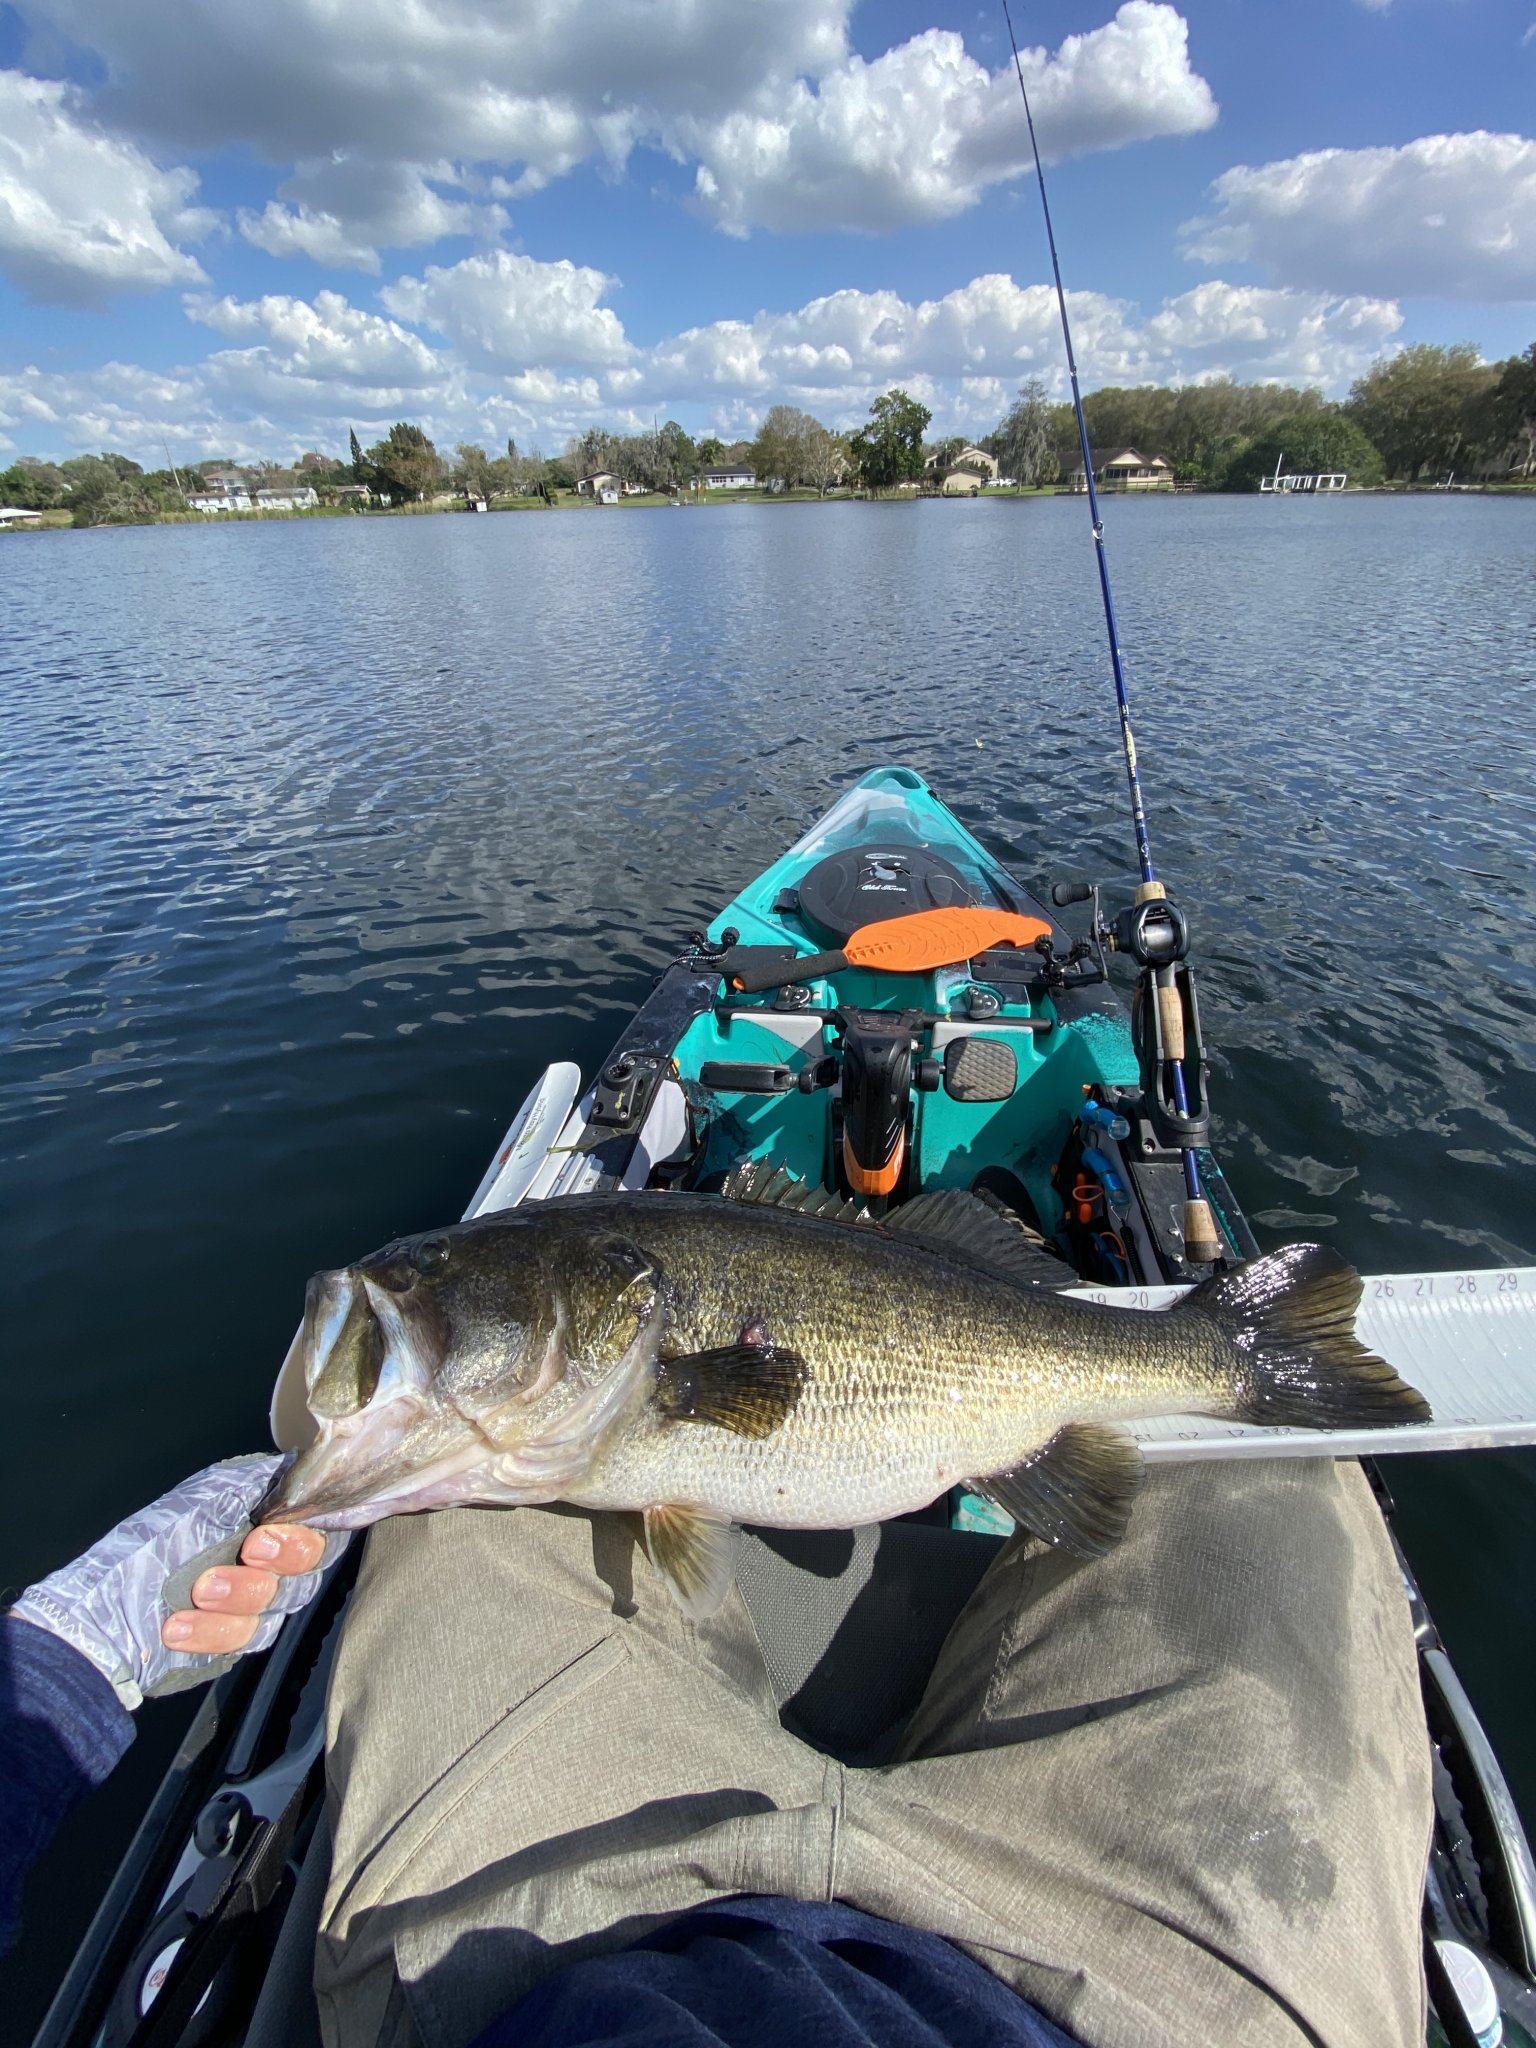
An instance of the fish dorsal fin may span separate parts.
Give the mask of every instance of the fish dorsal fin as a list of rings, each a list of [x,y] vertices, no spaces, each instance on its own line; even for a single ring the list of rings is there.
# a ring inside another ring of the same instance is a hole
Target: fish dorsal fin
[[[919,1194],[881,1219],[884,1230],[905,1236],[953,1257],[957,1256],[1015,1284],[1067,1286],[1075,1283],[1077,1275],[1038,1240],[1009,1209],[985,1192],[950,1189]]]
[[[1145,1475],[1139,1447],[1123,1430],[1095,1423],[1068,1423],[1038,1451],[1009,1471],[971,1482],[976,1491],[993,1500],[1025,1528],[1079,1557],[1102,1556],[1123,1537],[1133,1501]]]
[[[647,1509],[643,1516],[646,1548],[654,1568],[662,1575],[679,1607],[692,1621],[704,1620],[715,1613],[727,1597],[735,1576],[735,1526],[693,1507],[670,1504]]]
[[[770,1435],[795,1408],[809,1371],[803,1356],[773,1344],[741,1344],[671,1357],[658,1363],[652,1397],[655,1410],[664,1421],[714,1424],[747,1438],[760,1439]]]
[[[766,1160],[747,1159],[740,1162],[728,1173],[720,1192],[724,1198],[741,1202],[785,1208],[838,1221],[868,1222],[868,1210],[819,1184],[795,1177],[785,1166]]]

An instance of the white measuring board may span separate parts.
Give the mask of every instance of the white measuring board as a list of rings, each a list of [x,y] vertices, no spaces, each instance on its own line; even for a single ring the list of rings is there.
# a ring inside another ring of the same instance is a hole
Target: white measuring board
[[[1356,1320],[1356,1335],[1429,1400],[1433,1421],[1396,1428],[1310,1430],[1289,1426],[1263,1428],[1207,1418],[1160,1418],[1124,1424],[1150,1461],[1289,1455],[1382,1455],[1536,1444],[1536,1266],[1367,1276]],[[1104,1305],[1134,1309],[1161,1310],[1190,1290],[1179,1285],[1130,1288],[1077,1287],[1061,1291]]]

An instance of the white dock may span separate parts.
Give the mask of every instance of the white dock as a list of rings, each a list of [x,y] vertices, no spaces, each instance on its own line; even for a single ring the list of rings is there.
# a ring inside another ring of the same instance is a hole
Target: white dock
[[[1331,493],[1344,490],[1348,481],[1348,473],[1283,473],[1278,462],[1274,476],[1260,478],[1259,488],[1261,492],[1286,495]]]

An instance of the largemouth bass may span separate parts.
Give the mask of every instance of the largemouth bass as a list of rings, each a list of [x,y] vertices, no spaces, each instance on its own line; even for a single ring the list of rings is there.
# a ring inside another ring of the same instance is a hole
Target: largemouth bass
[[[962,1480],[993,1497],[1027,1527],[1084,1555],[1099,1554],[1122,1535],[1142,1470],[1138,1449],[1116,1422],[1188,1412],[1277,1425],[1400,1424],[1428,1418],[1428,1404],[1352,1336],[1359,1276],[1322,1246],[1298,1245],[1212,1278],[1163,1314],[1118,1310],[1064,1297],[1034,1278],[1016,1225],[974,1195],[921,1195],[880,1224],[851,1223],[707,1195],[617,1193],[560,1199],[406,1239],[310,1283],[298,1350],[317,1433],[263,1503],[263,1516],[338,1530],[449,1503],[569,1503],[643,1513],[649,1554],[689,1613],[711,1612],[731,1583],[731,1524],[845,1528],[919,1509]]]

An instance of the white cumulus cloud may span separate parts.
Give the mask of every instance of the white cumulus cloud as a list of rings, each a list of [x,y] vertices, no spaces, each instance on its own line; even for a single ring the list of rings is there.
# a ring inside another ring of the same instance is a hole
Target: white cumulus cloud
[[[917,378],[952,378],[990,372],[1015,379],[1055,365],[1061,350],[1053,290],[1043,285],[1020,287],[1004,274],[980,277],[940,299],[911,303],[892,291],[845,290],[814,299],[795,311],[759,313],[752,321],[724,320],[684,331],[646,352],[648,382],[699,402],[724,393],[768,405],[781,399],[851,417],[861,414],[872,391]],[[1071,294],[1074,319],[1118,371],[1135,352],[1120,304],[1096,293]]]
[[[941,297],[912,302],[891,291],[839,290],[790,309],[692,327],[644,349],[631,346],[596,299],[610,281],[593,271],[550,280],[563,266],[476,258],[381,294],[394,318],[354,306],[336,292],[242,300],[196,293],[185,301],[189,317],[229,345],[162,375],[115,363],[95,372],[0,374],[0,428],[37,453],[65,454],[96,445],[159,461],[161,439],[187,458],[217,450],[275,456],[305,445],[341,451],[348,423],[369,441],[397,418],[415,418],[442,448],[461,440],[538,442],[550,450],[592,423],[635,432],[659,412],[693,429],[748,434],[773,403],[797,403],[838,428],[858,423],[876,394],[899,383],[932,409],[935,431],[985,432],[998,422],[1021,382],[1038,375],[1058,397],[1066,394],[1054,290],[996,274],[977,277]],[[1390,301],[1209,281],[1150,312],[1094,291],[1068,294],[1085,384],[1200,381],[1218,376],[1316,383],[1340,391],[1397,336],[1402,315]],[[408,325],[430,306],[443,346],[432,346]]]
[[[617,314],[599,303],[616,282],[601,271],[566,261],[546,262],[498,249],[447,267],[429,267],[421,278],[404,277],[380,291],[380,299],[391,313],[443,335],[474,365],[507,373],[550,365],[620,365],[633,354]]]
[[[786,399],[845,426],[860,418],[874,394],[898,383],[923,396],[941,419],[976,430],[995,425],[1020,382],[1037,375],[1062,397],[1066,387],[1055,293],[1045,284],[1022,286],[1006,275],[986,275],[934,300],[911,303],[892,292],[841,291],[812,301],[799,309],[689,329],[645,352],[644,395],[662,404],[687,402],[715,408],[746,403],[759,413]],[[1088,290],[1067,294],[1076,350],[1087,385],[1195,381],[1221,376],[1346,387],[1395,336],[1402,316],[1393,302],[1211,282],[1173,299],[1145,319],[1130,303]]]
[[[507,213],[499,204],[478,204],[450,195],[466,181],[458,168],[446,163],[425,167],[339,152],[329,158],[302,162],[262,211],[241,208],[238,219],[243,238],[277,257],[304,255],[322,264],[379,272],[379,249],[429,247],[447,236],[472,234],[490,240],[508,225]]]
[[[1403,324],[1401,310],[1394,300],[1235,285],[1213,280],[1171,299],[1146,324],[1149,343],[1171,363],[1182,363],[1195,379],[1232,375],[1242,380],[1313,384],[1330,391],[1341,391],[1393,342]]]
[[[298,167],[274,201],[241,214],[242,233],[263,249],[371,270],[382,246],[428,246],[433,234],[483,231],[440,186],[444,164],[470,166],[494,199],[517,198],[589,162],[617,175],[642,145],[695,170],[695,204],[724,228],[881,228],[951,216],[1027,166],[1027,144],[1012,63],[992,73],[969,55],[959,34],[932,30],[867,61],[849,48],[850,0],[442,0],[272,1],[246,9],[211,0],[20,0],[30,19],[92,53],[106,73],[94,104],[120,131],[191,151],[245,146],[270,163]],[[1186,21],[1167,0],[1125,0],[1112,20],[1024,58],[1044,148],[1056,156],[1208,128],[1218,111],[1208,85],[1190,67]]]
[[[35,299],[72,304],[99,304],[115,292],[200,282],[205,274],[196,259],[176,244],[208,234],[216,217],[193,203],[199,180],[189,168],[161,169],[137,147],[103,133],[83,109],[81,95],[69,85],[3,70],[0,74],[0,268]]]
[[[60,373],[29,366],[14,372],[0,371],[0,441],[29,450],[41,434],[45,452],[58,456],[109,449],[132,455],[152,468],[163,462],[165,444],[184,456],[216,449],[228,415],[225,408],[212,399],[197,371],[161,373],[114,361],[83,372]]]
[[[1209,193],[1216,211],[1186,223],[1181,231],[1187,255],[1207,263],[1254,261],[1282,284],[1393,295],[1502,300],[1536,297],[1536,141],[1519,135],[1476,132],[1427,136],[1401,146],[1321,150],[1257,167],[1237,166],[1216,180]]]
[[[228,296],[189,295],[184,308],[191,319],[230,338],[259,337],[258,347],[265,360],[283,375],[314,384],[343,383],[406,389],[424,387],[441,377],[443,361],[420,337],[393,321],[354,307],[340,294],[322,290],[312,302],[283,295],[270,295],[245,303]]]
[[[133,130],[204,150],[244,142],[274,162],[313,158],[320,136],[327,148],[376,155],[383,135],[398,159],[426,164],[445,157],[511,163],[544,181],[595,155],[624,160],[641,122],[652,129],[673,116],[740,104],[769,82],[820,72],[844,57],[850,0],[495,0],[347,0],[266,0],[262,6],[237,7],[215,0],[26,0],[26,13],[100,55],[110,74],[100,100],[104,111]]]
[[[869,63],[854,55],[814,84],[796,79],[776,104],[735,109],[716,120],[676,123],[673,145],[699,159],[695,190],[700,206],[729,231],[852,228],[876,230],[953,216],[975,202],[986,185],[1027,172],[1032,160],[1013,61],[990,73],[967,53],[960,35],[932,29]],[[1126,0],[1108,25],[1066,39],[1054,56],[1035,48],[1021,56],[1043,155],[1056,158],[1157,136],[1193,133],[1214,124],[1218,109],[1207,84],[1189,66],[1187,24],[1173,7],[1150,0]]]

